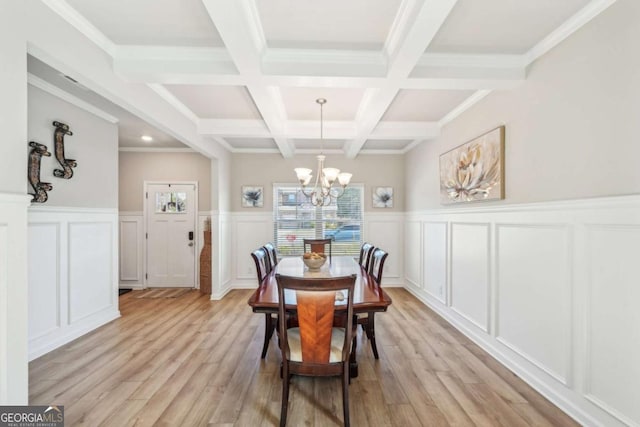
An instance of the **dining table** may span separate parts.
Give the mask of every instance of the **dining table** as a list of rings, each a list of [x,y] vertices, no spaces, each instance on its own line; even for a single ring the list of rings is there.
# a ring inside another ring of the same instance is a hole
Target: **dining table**
[[[255,313],[270,313],[277,314],[279,306],[278,288],[276,278],[277,274],[302,278],[331,278],[348,276],[353,274],[357,276],[354,287],[353,313],[385,312],[392,303],[391,298],[371,275],[353,258],[349,256],[334,256],[327,260],[323,266],[317,270],[311,270],[304,263],[301,256],[295,257],[283,257],[269,274],[264,278],[248,300],[248,304]],[[295,308],[295,293],[285,293],[285,304]],[[358,371],[354,351],[351,358],[351,377],[357,377]],[[335,305],[339,305],[345,302],[338,299]]]

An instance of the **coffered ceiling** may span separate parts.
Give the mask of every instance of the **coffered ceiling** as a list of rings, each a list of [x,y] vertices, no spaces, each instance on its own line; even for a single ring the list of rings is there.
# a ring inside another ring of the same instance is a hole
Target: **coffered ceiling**
[[[320,148],[318,96],[329,100],[324,108],[324,151],[341,152],[352,158],[363,152],[402,153],[439,135],[441,127],[493,90],[511,89],[526,79],[526,67],[613,3],[616,0],[322,0],[42,0],[113,57],[114,72],[131,83],[146,84],[194,122],[199,133],[235,152],[279,152],[286,158],[298,152],[315,152]]]

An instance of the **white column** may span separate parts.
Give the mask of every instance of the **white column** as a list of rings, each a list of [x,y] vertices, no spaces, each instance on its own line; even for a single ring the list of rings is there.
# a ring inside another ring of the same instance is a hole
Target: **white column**
[[[2,134],[0,145],[0,158],[4,159],[0,172],[0,405],[28,404],[27,293],[27,207],[31,198],[25,195],[27,191],[27,98],[26,39],[23,30],[25,23],[24,3],[19,1],[2,1],[0,5],[0,73],[0,127]]]

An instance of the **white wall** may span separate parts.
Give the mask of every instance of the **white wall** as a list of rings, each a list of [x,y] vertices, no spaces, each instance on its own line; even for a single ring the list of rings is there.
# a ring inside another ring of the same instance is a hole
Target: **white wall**
[[[440,208],[438,165],[439,155],[499,125],[506,125],[506,203],[516,203],[640,193],[640,170],[637,166],[640,150],[637,140],[640,129],[640,59],[637,53],[640,36],[640,1],[620,0],[529,67],[527,80],[517,89],[494,92],[444,128],[439,139],[424,143],[405,155],[407,194],[406,211],[417,211]]]
[[[34,141],[47,146],[51,156],[41,158],[41,181],[51,183],[53,188],[48,194],[49,198],[44,206],[64,206],[114,208],[118,207],[118,195],[117,146],[118,130],[117,126],[34,86],[28,85],[28,141]],[[54,129],[53,120],[68,124],[73,134],[64,136],[65,150],[65,157],[76,160],[78,164],[73,170],[73,176],[70,180],[54,177],[53,170],[62,168],[55,156]],[[28,191],[33,191],[29,184]]]
[[[609,426],[640,425],[640,371],[636,368],[640,350],[640,333],[637,306],[640,301],[633,258],[640,243],[640,196],[601,197],[640,193],[640,170],[635,163],[640,154],[637,136],[640,132],[640,58],[637,54],[640,37],[640,2],[620,0],[530,67],[526,82],[514,90],[494,92],[444,128],[440,139],[423,144],[405,155],[407,206],[405,242],[407,288],[551,400],[583,424]],[[503,123],[506,127],[506,200],[499,202],[440,206],[438,155]]]
[[[381,155],[361,154],[355,159],[348,159],[341,155],[328,155],[325,164],[353,174],[352,182],[364,184],[365,188],[364,197],[364,211],[404,212],[405,203],[404,174],[404,157],[400,155]],[[246,185],[262,185],[265,191],[264,208],[251,208],[251,211],[261,210],[267,212],[272,212],[273,206],[273,183],[297,183],[294,167],[306,167],[312,169],[315,174],[317,167],[316,155],[297,155],[292,158],[285,159],[280,154],[232,154],[231,190],[231,210],[236,211],[247,211],[241,207],[241,186]],[[375,187],[394,187],[394,204],[392,208],[379,209],[373,208],[372,193]]]
[[[177,152],[173,153],[153,152],[119,152],[119,211],[143,212],[143,191],[144,181],[198,181],[198,206],[201,211],[211,211],[211,180],[210,159],[198,153],[187,153]]]

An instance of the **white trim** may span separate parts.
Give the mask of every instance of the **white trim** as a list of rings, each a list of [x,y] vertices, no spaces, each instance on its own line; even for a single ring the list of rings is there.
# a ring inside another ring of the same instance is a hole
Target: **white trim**
[[[57,87],[30,73],[27,74],[27,83],[69,103],[94,115],[111,123],[118,124],[119,119],[105,112]]]
[[[195,153],[200,154],[199,152],[191,148],[171,147],[119,147],[118,152],[135,152],[158,153]]]
[[[575,210],[584,209],[608,209],[613,207],[618,208],[633,208],[640,209],[640,194],[629,195],[610,196],[564,200],[506,204],[494,204],[491,202],[480,202],[472,206],[466,205],[460,205],[456,208],[449,207],[445,208],[438,208],[421,211],[409,211],[404,213],[407,217],[426,215],[444,215],[461,214],[517,212],[532,211],[536,212],[557,211]]]
[[[618,0],[592,0],[592,1],[535,45],[527,53],[523,55],[526,61],[527,66],[537,59],[559,44],[617,1]]]
[[[232,60],[226,49],[221,47],[174,46],[140,45],[117,45],[113,56],[115,60],[158,60],[181,61],[202,61],[231,62]]]
[[[39,205],[31,205],[28,209],[28,213],[45,213],[68,214],[106,214],[110,215],[114,214],[118,216],[119,212],[117,208],[99,208],[77,207],[69,207],[47,206]]]
[[[473,94],[452,110],[439,121],[438,124],[441,128],[459,116],[464,112],[470,108],[488,95],[493,91],[489,90],[478,90]]]
[[[116,51],[116,45],[91,23],[73,8],[64,0],[42,0],[42,2],[62,18],[78,30],[82,34],[103,50],[113,57],[113,56]]]

